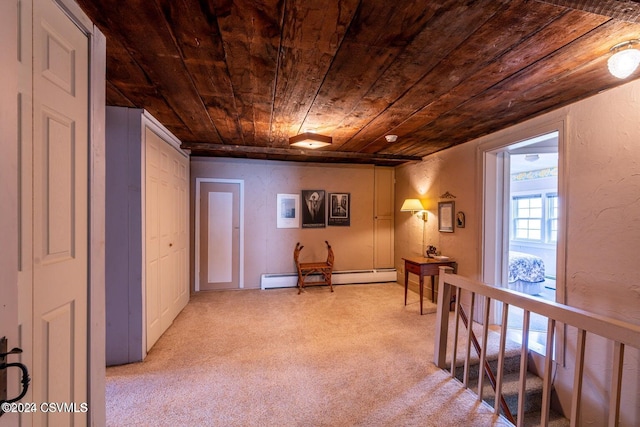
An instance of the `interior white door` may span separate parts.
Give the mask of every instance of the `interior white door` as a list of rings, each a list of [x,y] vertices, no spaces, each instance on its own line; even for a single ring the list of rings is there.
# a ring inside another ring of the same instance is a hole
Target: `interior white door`
[[[145,163],[146,167],[145,190],[145,265],[146,347],[148,351],[169,326],[188,301],[188,191],[188,159],[166,142],[152,130],[148,126],[145,130]]]
[[[199,270],[198,274],[199,284],[199,290],[236,289],[240,287],[240,195],[241,191],[239,183],[203,182],[200,186],[199,213],[199,222],[198,226],[199,234]]]
[[[34,402],[64,402],[81,404],[88,401],[87,330],[88,274],[88,181],[89,137],[88,133],[89,89],[89,39],[67,16],[53,0],[35,0],[33,4],[33,308],[32,398]],[[87,425],[87,411],[67,412],[51,412],[37,411],[32,418],[35,425]]]
[[[393,211],[394,203],[394,184],[395,176],[393,168],[384,168],[376,167],[374,171],[374,188],[375,192],[374,211],[374,268],[393,268],[394,264],[394,215]]]

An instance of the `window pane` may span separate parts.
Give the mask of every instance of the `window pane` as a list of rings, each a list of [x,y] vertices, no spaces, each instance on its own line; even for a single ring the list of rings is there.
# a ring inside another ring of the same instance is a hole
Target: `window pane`
[[[557,220],[552,220],[550,223],[550,228],[548,232],[549,237],[548,239],[550,243],[557,242],[557,231],[558,233],[557,226]]]
[[[547,242],[552,243],[557,242],[558,220],[558,198],[557,194],[547,194],[547,207],[548,205],[547,214]]]
[[[537,195],[513,197],[514,207],[514,215],[513,222],[515,239],[542,240],[542,223],[543,213],[542,206],[543,204],[542,195],[536,194]]]

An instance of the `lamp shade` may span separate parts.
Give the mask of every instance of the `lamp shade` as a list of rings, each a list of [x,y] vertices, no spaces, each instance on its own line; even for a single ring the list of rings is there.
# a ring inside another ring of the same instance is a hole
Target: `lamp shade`
[[[637,68],[640,63],[640,51],[635,48],[627,48],[636,42],[630,41],[620,44],[624,46],[616,45],[612,50],[620,49],[609,58],[607,63],[609,71],[615,77],[622,79],[626,78],[632,74]]]
[[[425,209],[424,208],[420,200],[418,199],[405,199],[400,210],[404,212],[408,211],[411,212],[421,211]]]
[[[332,137],[313,133],[311,132],[306,132],[289,138],[289,144],[292,146],[314,149],[320,148],[332,144]]]

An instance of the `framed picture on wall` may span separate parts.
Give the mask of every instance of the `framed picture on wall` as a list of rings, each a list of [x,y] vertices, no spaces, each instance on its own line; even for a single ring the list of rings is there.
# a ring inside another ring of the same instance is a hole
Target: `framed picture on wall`
[[[438,202],[438,228],[440,232],[454,232],[454,220],[455,202],[451,201],[446,202]]]
[[[300,228],[300,196],[297,194],[277,194],[277,228]]]
[[[460,211],[456,214],[456,227],[461,228],[465,228],[465,216],[464,212]]]
[[[302,228],[324,228],[326,225],[326,215],[325,190],[302,190],[302,200],[303,204],[302,211]]]
[[[350,193],[329,193],[329,207],[328,226],[350,226]]]

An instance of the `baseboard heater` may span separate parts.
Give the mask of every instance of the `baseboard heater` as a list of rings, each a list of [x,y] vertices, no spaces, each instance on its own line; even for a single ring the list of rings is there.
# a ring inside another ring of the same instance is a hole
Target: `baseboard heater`
[[[372,270],[333,271],[332,275],[332,283],[336,285],[343,284],[375,283],[392,282],[397,282],[397,273],[396,269],[376,269]],[[292,287],[297,287],[297,273],[284,273],[280,274],[261,274],[261,289],[266,289]],[[321,280],[321,276],[310,275],[311,280]]]

